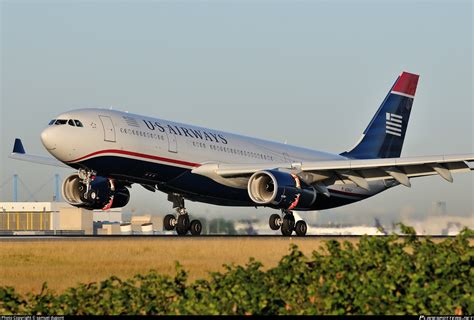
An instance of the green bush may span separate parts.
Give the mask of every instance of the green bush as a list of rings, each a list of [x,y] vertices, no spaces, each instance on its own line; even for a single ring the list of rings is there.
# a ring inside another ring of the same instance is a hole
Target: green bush
[[[187,278],[187,272],[177,263],[175,277],[160,275],[153,271],[124,281],[114,276],[99,283],[82,284],[58,294],[48,289],[46,283],[39,294],[28,294],[23,298],[10,287],[0,287],[0,314],[66,314],[85,315],[136,314],[349,314],[474,314],[474,249],[469,244],[469,237],[473,237],[473,232],[465,228],[458,236],[435,243],[429,239],[419,239],[414,233],[413,229],[401,226],[406,236],[391,235],[384,237],[363,236],[357,246],[348,242],[328,241],[323,251],[313,252],[312,257],[307,257],[293,245],[288,255],[284,256],[276,267],[263,272],[261,263],[252,259],[244,266],[227,265],[224,272],[211,273],[209,279],[203,279],[190,283]]]

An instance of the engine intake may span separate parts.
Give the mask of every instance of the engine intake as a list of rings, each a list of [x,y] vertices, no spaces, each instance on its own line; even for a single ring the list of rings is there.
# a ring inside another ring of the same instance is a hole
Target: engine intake
[[[86,191],[87,187],[82,181],[78,174],[72,174],[65,179],[62,186],[62,194],[64,199],[70,204],[74,206],[84,208],[90,210],[98,209],[107,210],[111,208],[116,208],[125,206],[128,203],[130,196],[129,190],[125,187],[116,185],[113,179],[97,176],[92,180],[90,189],[93,194],[86,195]]]
[[[250,178],[248,184],[248,193],[252,201],[258,204],[270,206],[276,208],[292,210],[303,209],[309,209],[316,199],[317,192],[310,186],[301,181],[297,175],[275,170],[266,170],[254,173]]]

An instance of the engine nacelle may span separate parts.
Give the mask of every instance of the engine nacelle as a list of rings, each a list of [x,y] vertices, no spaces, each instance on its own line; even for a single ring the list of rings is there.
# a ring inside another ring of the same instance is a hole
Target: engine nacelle
[[[77,174],[72,174],[65,179],[62,186],[62,194],[64,199],[70,204],[74,206],[84,208],[90,210],[98,209],[107,210],[111,208],[123,207],[128,203],[130,196],[128,189],[125,187],[116,186],[113,179],[97,176],[92,180],[90,189],[94,191],[93,196],[87,196],[85,193],[87,188]]]
[[[270,206],[276,208],[292,210],[303,209],[309,209],[316,199],[317,193],[312,187],[303,183],[297,175],[275,170],[266,170],[254,173],[249,180],[248,185],[248,193],[252,201],[258,204]]]

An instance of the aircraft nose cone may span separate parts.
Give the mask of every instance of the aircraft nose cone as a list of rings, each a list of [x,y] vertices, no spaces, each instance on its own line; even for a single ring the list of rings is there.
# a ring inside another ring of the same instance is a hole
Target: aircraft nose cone
[[[51,128],[46,128],[41,134],[41,139],[42,143],[46,149],[51,150],[52,150],[56,149],[56,145],[53,141],[51,130]]]

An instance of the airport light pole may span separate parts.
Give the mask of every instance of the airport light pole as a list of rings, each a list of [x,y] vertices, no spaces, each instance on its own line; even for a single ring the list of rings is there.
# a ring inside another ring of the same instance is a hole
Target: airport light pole
[[[54,201],[57,202],[61,201],[60,197],[59,186],[59,174],[55,174],[55,192]]]
[[[13,177],[13,202],[17,202],[18,200],[18,174],[14,174]]]

